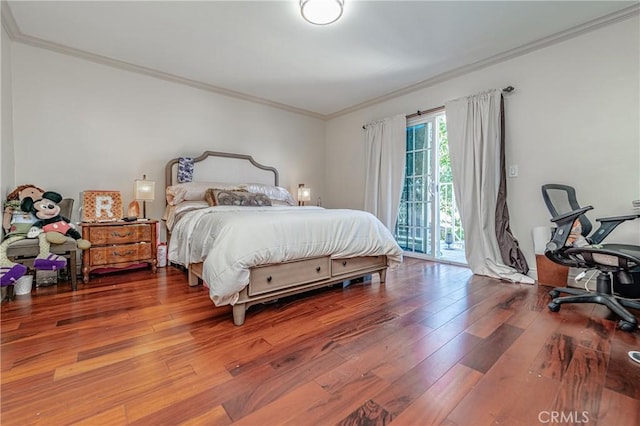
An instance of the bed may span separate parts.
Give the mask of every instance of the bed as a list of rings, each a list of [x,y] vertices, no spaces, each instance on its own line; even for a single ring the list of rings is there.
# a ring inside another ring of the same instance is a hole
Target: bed
[[[245,323],[246,311],[250,306],[378,273],[381,284],[385,282],[387,269],[397,267],[402,261],[402,251],[387,228],[373,215],[359,210],[327,209],[317,206],[298,206],[288,190],[279,186],[279,174],[275,168],[258,163],[249,155],[207,151],[195,158],[180,157],[170,160],[165,167],[167,204],[163,218],[167,228],[169,262],[187,268],[189,286],[205,285],[215,306],[232,305],[233,321],[237,326]]]

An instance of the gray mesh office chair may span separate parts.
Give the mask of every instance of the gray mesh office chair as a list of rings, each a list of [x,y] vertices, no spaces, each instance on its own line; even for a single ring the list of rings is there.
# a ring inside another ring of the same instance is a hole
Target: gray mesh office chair
[[[596,219],[601,225],[591,235],[592,225],[585,213],[593,208],[592,206],[580,207],[573,187],[559,184],[542,185],[542,196],[552,216],[551,221],[557,225],[547,246],[544,255],[554,262],[566,266],[599,270],[595,292],[581,289],[565,287],[556,287],[549,293],[553,300],[547,305],[551,311],[557,312],[564,303],[595,303],[607,306],[612,311],[621,318],[618,324],[623,331],[635,331],[638,327],[638,319],[625,308],[640,309],[640,302],[619,297],[612,290],[612,278],[622,285],[640,286],[640,246],[624,244],[602,244],[603,240],[620,224],[628,220],[636,219],[640,214]],[[580,246],[568,243],[572,230],[576,228],[576,219],[580,224],[585,246]],[[569,295],[560,297],[561,292]]]

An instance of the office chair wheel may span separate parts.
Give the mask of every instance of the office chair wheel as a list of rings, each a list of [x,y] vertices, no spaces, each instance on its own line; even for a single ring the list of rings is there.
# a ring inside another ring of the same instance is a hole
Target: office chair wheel
[[[560,292],[556,290],[553,290],[549,291],[549,294],[552,299],[558,297],[560,294]]]
[[[548,305],[549,310],[553,312],[558,312],[560,309],[560,304],[552,301]]]
[[[618,323],[619,328],[623,331],[628,332],[632,332],[636,330],[637,326],[634,324],[630,322],[624,320],[620,320]]]

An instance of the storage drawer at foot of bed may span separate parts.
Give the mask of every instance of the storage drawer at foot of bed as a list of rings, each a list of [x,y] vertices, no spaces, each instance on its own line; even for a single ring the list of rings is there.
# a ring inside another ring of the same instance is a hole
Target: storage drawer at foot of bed
[[[362,257],[338,259],[333,259],[331,264],[332,268],[332,276],[337,276],[376,266],[386,266],[386,256],[365,256],[367,257]]]
[[[293,285],[298,285],[330,278],[331,274],[329,257],[311,259],[296,261],[280,264],[252,268],[248,292],[250,296],[271,292],[275,290],[289,287]]]

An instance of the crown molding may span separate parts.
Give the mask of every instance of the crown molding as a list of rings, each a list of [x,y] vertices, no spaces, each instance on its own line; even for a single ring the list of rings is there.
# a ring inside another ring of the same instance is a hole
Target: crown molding
[[[15,40],[15,34],[19,33],[20,31],[17,25],[10,9],[7,2],[3,0],[0,5],[0,11],[2,27],[4,28],[8,35],[11,40]]]
[[[526,54],[576,37],[594,30],[640,15],[640,2],[612,13],[524,45],[476,62],[442,73],[430,78],[327,115],[322,114],[239,92],[171,74],[105,56],[99,55],[35,37],[23,34],[15,21],[7,2],[3,0],[1,4],[1,17],[2,25],[12,41],[87,60],[92,62],[146,75],[171,82],[185,85],[218,94],[254,103],[260,104],[326,121],[341,116],[417,91],[452,79]]]
[[[364,108],[444,82],[452,79],[529,53],[576,37],[600,28],[640,15],[640,2],[615,12],[538,40],[504,52],[474,63],[462,66],[400,89],[324,116],[327,120],[351,113]]]

